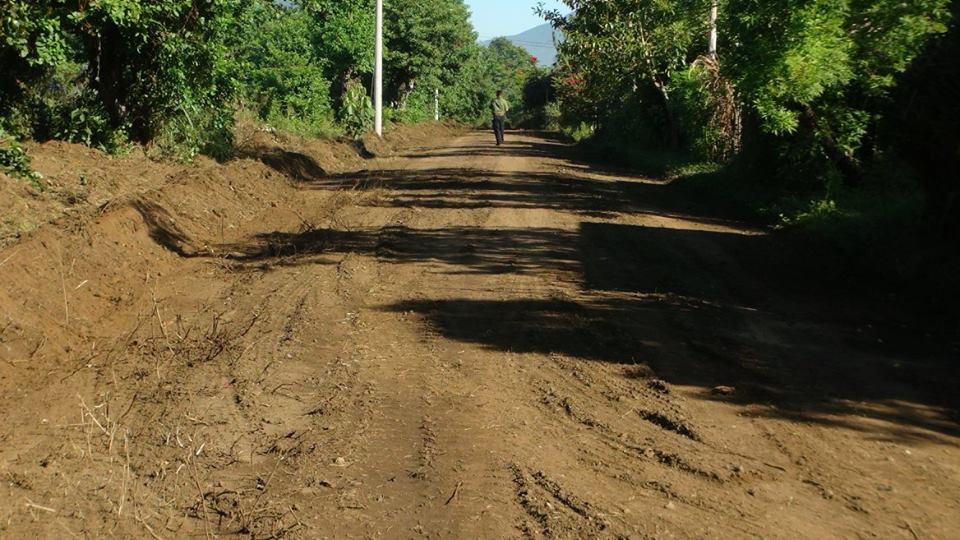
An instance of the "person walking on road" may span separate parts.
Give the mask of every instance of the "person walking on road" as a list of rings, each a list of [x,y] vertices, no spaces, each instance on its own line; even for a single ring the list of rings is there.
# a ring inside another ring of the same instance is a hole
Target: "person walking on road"
[[[496,98],[492,100],[490,105],[493,116],[493,129],[495,134],[497,147],[504,143],[504,135],[506,116],[510,109],[509,103],[503,96],[503,91],[499,89],[496,93]]]

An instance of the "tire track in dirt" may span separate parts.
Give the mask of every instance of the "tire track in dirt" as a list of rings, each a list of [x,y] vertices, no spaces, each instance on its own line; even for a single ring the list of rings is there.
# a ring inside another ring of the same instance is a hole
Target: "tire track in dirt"
[[[380,254],[388,266],[406,276],[395,281],[405,286],[383,293],[380,300],[402,306],[401,321],[414,324],[432,350],[454,356],[459,378],[441,370],[443,363],[422,352],[422,365],[410,389],[471,387],[484,412],[445,408],[434,392],[416,409],[430,408],[434,477],[441,486],[446,456],[467,456],[492,474],[483,488],[502,506],[503,483],[513,477],[514,507],[503,508],[522,534],[567,537],[632,535],[658,537],[679,529],[685,536],[705,534],[707,522],[720,537],[767,537],[780,526],[769,521],[768,505],[782,492],[803,500],[801,515],[830,515],[834,526],[851,521],[846,508],[828,510],[803,494],[829,501],[798,478],[794,466],[755,442],[759,434],[741,438],[721,425],[729,423],[751,426],[757,420],[739,420],[735,407],[720,411],[686,388],[676,388],[660,379],[657,370],[672,361],[682,366],[700,362],[709,373],[724,374],[766,351],[742,347],[743,342],[779,343],[787,339],[753,317],[735,316],[743,306],[767,305],[772,292],[742,280],[725,283],[722,277],[744,271],[721,247],[704,238],[662,246],[666,261],[609,270],[603,280],[615,284],[627,280],[629,272],[663,272],[672,267],[705,273],[714,264],[724,271],[683,295],[647,294],[627,298],[640,309],[625,312],[622,322],[597,317],[590,311],[620,302],[623,295],[582,291],[584,273],[589,287],[596,266],[584,268],[532,246],[525,252],[521,239],[527,231],[538,231],[542,245],[561,244],[579,231],[635,224],[740,234],[736,227],[652,215],[644,217],[615,212],[594,216],[551,206],[552,188],[537,202],[514,205],[503,196],[512,189],[523,193],[530,178],[555,168],[549,156],[526,157],[524,149],[496,158],[474,136],[396,176],[380,203],[388,207],[394,201],[413,212],[402,234],[390,238],[390,250]],[[550,522],[537,507],[523,502],[533,484],[516,482],[517,471],[538,471],[546,478],[565,478],[563,491],[592,507],[609,509],[602,533],[574,510]],[[421,232],[453,228],[463,231],[448,244],[437,244],[429,259],[404,262]],[[587,358],[596,350],[627,350],[656,350],[656,357],[618,365],[553,354],[571,349]],[[482,426],[495,418],[497,438],[476,437],[471,445],[487,448],[488,458],[473,454],[450,433],[449,426]],[[602,241],[586,250],[596,260],[621,260],[620,250],[651,253],[650,246],[606,245]],[[499,249],[515,258],[510,262],[484,265],[500,256],[468,245],[479,229],[499,237],[481,249]],[[720,325],[679,314],[722,305],[735,306]],[[529,305],[557,309],[538,329],[522,311]],[[414,528],[418,531],[465,532],[451,524],[463,516],[447,512],[436,527]],[[549,338],[550,332],[579,329],[580,346]],[[823,520],[809,520],[792,530],[832,531]],[[620,495],[625,489],[659,501],[641,505]],[[701,360],[709,354],[729,365],[715,366]],[[642,336],[632,336],[637,321],[646,326]],[[700,304],[694,293],[709,292],[708,303]],[[389,369],[376,376],[389,380],[396,373]],[[438,193],[420,191],[436,181]],[[609,485],[596,481],[595,473],[611,480]],[[459,487],[457,474],[444,484]],[[458,249],[471,256],[446,257]],[[415,427],[419,413],[403,423]],[[761,378],[756,388],[775,383]],[[501,303],[503,312],[485,309]],[[459,190],[444,190],[443,185],[456,185]],[[511,343],[527,350],[510,351]],[[514,304],[522,313],[510,313]],[[781,318],[770,314],[776,326]]]
[[[478,133],[377,162],[378,170],[311,179],[263,196],[264,179],[227,184],[208,171],[182,186],[187,195],[163,191],[111,212],[80,237],[52,233],[38,238],[66,255],[53,265],[80,275],[106,260],[114,264],[114,289],[99,283],[44,288],[50,249],[25,253],[11,277],[39,294],[6,303],[20,318],[0,323],[0,337],[27,392],[1,398],[6,412],[20,399],[52,402],[11,419],[0,435],[3,479],[11,505],[0,505],[0,527],[44,537],[64,531],[89,536],[366,537],[545,538],[796,537],[947,535],[956,528],[956,441],[931,407],[866,396],[859,399],[808,399],[834,372],[808,376],[794,365],[829,368],[846,354],[860,362],[889,361],[843,342],[851,332],[832,320],[816,320],[826,304],[789,295],[750,266],[772,252],[759,232],[667,210],[657,182],[594,170],[572,158],[566,145],[531,134],[518,134],[498,150]],[[43,320],[63,317],[63,298],[88,304],[79,338]],[[850,411],[873,413],[858,421]]]
[[[501,537],[511,534],[512,524],[491,512],[489,502],[498,496],[485,486],[485,476],[492,474],[506,476],[501,465],[477,467],[491,447],[483,450],[471,433],[488,427],[464,415],[462,398],[471,391],[460,375],[457,360],[451,361],[451,355],[460,355],[420,318],[408,313],[388,313],[375,308],[364,311],[361,317],[366,323],[359,341],[370,347],[372,353],[361,377],[370,381],[378,397],[372,425],[361,445],[369,451],[357,461],[357,467],[365,471],[365,485],[357,493],[365,502],[358,512],[359,529],[343,529],[343,534],[388,535],[420,534],[460,537]],[[429,261],[416,265],[395,263],[398,258],[417,249],[415,236],[418,230],[459,226],[465,222],[474,227],[482,227],[491,213],[487,210],[451,213],[438,220],[432,213],[405,209],[386,218],[375,253],[381,273],[380,286],[376,298],[384,303],[432,289],[440,280],[441,264]],[[509,498],[509,492],[502,490],[501,499]]]

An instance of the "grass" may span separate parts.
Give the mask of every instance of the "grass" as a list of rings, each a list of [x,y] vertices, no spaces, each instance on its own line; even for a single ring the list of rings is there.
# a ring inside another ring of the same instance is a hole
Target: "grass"
[[[268,119],[265,124],[272,128],[285,133],[295,135],[303,138],[330,139],[336,139],[344,135],[343,129],[332,121],[322,124],[306,122],[298,118],[284,117],[281,116]]]

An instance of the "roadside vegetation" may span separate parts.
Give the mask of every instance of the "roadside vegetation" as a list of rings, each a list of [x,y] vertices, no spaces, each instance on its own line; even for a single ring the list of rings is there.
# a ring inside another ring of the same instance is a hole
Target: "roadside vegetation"
[[[189,159],[200,153],[223,159],[232,154],[234,125],[238,115],[273,128],[313,137],[359,136],[372,127],[373,113],[369,97],[373,70],[374,0],[219,0],[206,2],[119,0],[75,4],[43,0],[1,0],[0,9],[0,69],[5,75],[0,84],[0,128],[4,129],[5,151],[21,170],[25,161],[17,156],[16,140],[63,140],[81,143],[112,153],[122,153],[133,144],[145,145],[157,154]],[[385,97],[387,122],[406,123],[434,120],[434,95],[439,92],[442,118],[471,124],[486,121],[488,103],[495,89],[504,88],[510,95],[521,96],[525,81],[539,72],[526,51],[500,39],[487,47],[479,45],[463,0],[395,0],[386,3]],[[520,117],[530,116],[519,106]]]
[[[628,0],[592,2],[566,1],[575,14],[543,13],[565,36],[554,78],[559,101],[552,106],[554,127],[584,141],[583,146],[598,157],[627,164],[653,175],[676,177],[675,188],[685,196],[764,220],[829,259],[825,272],[831,280],[873,287],[878,282],[918,290],[920,300],[948,308],[960,289],[957,239],[960,235],[960,149],[957,127],[960,123],[957,14],[960,3],[943,0],[849,2],[720,0],[716,22],[719,46],[714,55],[708,49],[711,1],[699,0],[663,3]]]

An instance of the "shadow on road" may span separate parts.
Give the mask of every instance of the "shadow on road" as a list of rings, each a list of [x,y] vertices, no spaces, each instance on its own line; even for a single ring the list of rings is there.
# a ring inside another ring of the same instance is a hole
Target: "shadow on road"
[[[421,314],[447,338],[502,351],[559,354],[595,361],[647,366],[658,376],[674,384],[700,388],[706,398],[766,405],[753,414],[862,429],[864,424],[843,419],[866,416],[885,421],[886,428],[872,428],[880,439],[933,438],[933,433],[960,436],[957,424],[947,419],[959,408],[957,351],[948,345],[916,340],[917,330],[898,328],[845,299],[842,284],[825,284],[802,254],[781,243],[777,236],[695,230],[701,225],[730,225],[725,217],[698,214],[660,182],[583,176],[588,165],[567,159],[571,173],[494,172],[467,168],[380,171],[328,176],[298,156],[289,163],[274,165],[281,170],[295,169],[304,189],[383,190],[370,205],[440,209],[500,208],[547,209],[575,213],[583,218],[577,230],[546,228],[511,229],[458,227],[419,229],[397,226],[358,230],[323,229],[263,234],[239,245],[218,247],[240,268],[269,269],[276,266],[337,263],[345,252],[374,255],[388,264],[433,264],[432,271],[454,274],[544,274],[573,283],[577,296],[569,299],[447,299],[398,302],[383,309]],[[686,227],[664,228],[589,221],[624,214],[647,214],[684,220]],[[505,151],[524,156],[563,156],[565,146],[553,140],[509,146]],[[485,156],[484,147],[427,150],[426,156]],[[179,231],[153,231],[184,252]],[[737,388],[733,396],[713,397],[709,390],[720,385]],[[150,227],[162,229],[167,220],[153,219]]]
[[[436,168],[430,169],[365,171],[358,173],[330,175],[301,184],[306,189],[339,190],[386,190],[390,196],[369,200],[363,204],[374,207],[441,209],[547,209],[572,213],[587,217],[612,218],[619,214],[644,214],[684,220],[694,224],[743,227],[724,212],[705,213],[697,203],[681,197],[669,185],[648,180],[596,179],[577,174],[572,168],[569,172],[498,172],[464,168]]]
[[[414,169],[392,169],[329,174],[309,156],[295,152],[274,150],[255,156],[268,166],[299,181],[303,189],[340,190],[388,190],[391,196],[366,203],[372,206],[403,207],[438,209],[470,209],[485,208],[548,209],[571,212],[594,217],[610,217],[615,213],[645,213],[691,220],[698,223],[729,224],[733,221],[721,212],[711,212],[681,196],[667,183],[636,176],[617,169],[602,169],[569,157],[570,145],[554,140],[525,140],[500,147],[474,146],[430,148],[404,157],[415,160],[442,157],[454,158],[501,157],[549,157],[563,164],[562,170],[550,172],[500,172],[461,167]]]
[[[492,144],[487,145],[459,146],[452,148],[443,148],[431,149],[414,153],[405,154],[404,157],[417,160],[441,157],[501,157],[505,155],[516,157],[555,157],[561,152],[566,150],[570,147],[562,142],[539,139],[533,140],[513,141],[509,140],[499,147]]]
[[[356,253],[375,255],[386,262],[403,263],[433,263],[445,265],[447,272],[491,274],[540,272],[547,270],[575,271],[578,263],[573,235],[554,229],[529,229],[513,230],[465,228],[457,227],[441,229],[411,229],[400,225],[375,229],[353,230],[320,229],[299,233],[272,233],[261,235],[244,245],[222,246],[222,250],[229,253],[228,258],[242,265],[297,265],[333,262],[338,258],[326,258],[333,254]]]
[[[588,301],[530,300],[487,301],[470,299],[402,302],[389,307],[395,312],[418,312],[446,337],[503,352],[551,354],[638,366],[642,378],[657,376],[673,384],[699,388],[704,399],[718,399],[743,405],[765,405],[744,414],[865,430],[864,417],[889,422],[885,427],[874,424],[868,430],[881,440],[940,439],[934,433],[960,437],[960,429],[954,421],[946,419],[958,405],[955,393],[956,372],[939,359],[906,360],[855,350],[844,336],[822,335],[823,328],[814,324],[780,322],[774,335],[753,335],[750,328],[767,324],[774,314],[668,296],[596,298]],[[721,385],[737,389],[732,396],[717,397],[710,390]],[[856,421],[846,421],[847,416],[857,416]]]

